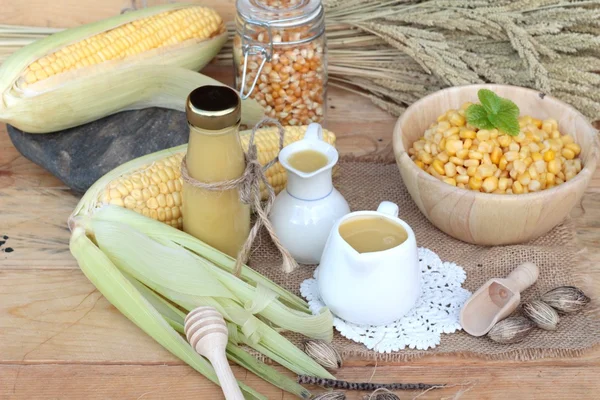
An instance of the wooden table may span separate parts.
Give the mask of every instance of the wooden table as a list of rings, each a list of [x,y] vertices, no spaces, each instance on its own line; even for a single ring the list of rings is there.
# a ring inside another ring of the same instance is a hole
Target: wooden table
[[[0,252],[0,399],[110,399],[221,398],[219,389],[158,345],[111,306],[83,275],[68,250],[69,232],[65,221],[78,200],[62,183],[41,168],[23,158],[12,145],[3,125],[0,129],[0,236],[9,236],[2,248],[12,247],[14,252]],[[431,356],[401,364],[375,363],[371,361],[350,360],[336,376],[349,380],[446,382],[457,386],[426,393],[420,398],[452,398],[457,395],[471,399],[504,398],[532,399],[597,398],[600,387],[600,348],[578,358],[557,358],[526,362],[494,361],[456,356]],[[335,90],[329,92],[328,128],[338,133],[340,152],[360,155],[389,152],[394,119],[359,96]],[[54,2],[0,0],[0,23],[67,27],[113,15],[123,6],[124,0],[65,0]],[[597,172],[582,202],[571,214],[577,223],[578,237],[593,259],[600,262],[600,176]],[[271,398],[294,398],[239,368],[234,368],[237,377]],[[231,16],[233,1],[204,1],[213,4],[227,17]],[[216,68],[208,68],[208,74],[227,80]],[[419,393],[408,393],[402,398],[412,398]],[[359,398],[358,393],[348,398]]]

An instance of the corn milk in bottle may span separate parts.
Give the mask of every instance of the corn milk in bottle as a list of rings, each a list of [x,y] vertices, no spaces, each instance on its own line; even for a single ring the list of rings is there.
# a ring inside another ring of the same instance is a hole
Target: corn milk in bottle
[[[186,159],[189,176],[203,183],[214,183],[236,179],[243,175],[245,168],[245,157],[239,138],[239,127],[241,116],[241,101],[238,94],[233,89],[223,86],[208,86],[200,87],[191,92],[186,102],[186,114],[190,130],[189,142]],[[241,202],[238,188],[221,191],[214,191],[192,185],[183,181],[183,230],[215,248],[235,258],[248,236],[250,227],[250,206]]]

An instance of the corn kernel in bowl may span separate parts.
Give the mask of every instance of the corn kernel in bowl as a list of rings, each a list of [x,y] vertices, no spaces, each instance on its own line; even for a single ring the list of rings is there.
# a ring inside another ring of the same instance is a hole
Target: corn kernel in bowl
[[[465,189],[497,194],[519,194],[539,191],[553,187],[574,178],[581,170],[583,166],[580,158],[581,148],[574,141],[572,136],[560,133],[557,121],[553,119],[540,120],[529,116],[519,117],[520,133],[515,137],[500,132],[496,129],[489,130],[479,129],[468,125],[464,112],[472,103],[464,103],[460,109],[453,109],[438,117],[436,122],[426,130],[423,137],[416,141],[408,151],[417,166],[433,176],[448,184]]]

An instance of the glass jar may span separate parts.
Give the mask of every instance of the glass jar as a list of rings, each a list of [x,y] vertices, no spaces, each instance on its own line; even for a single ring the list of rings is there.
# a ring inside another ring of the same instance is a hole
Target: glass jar
[[[237,0],[236,32],[233,44],[233,57],[235,72],[235,84],[243,98],[254,98],[265,108],[267,116],[277,119],[284,125],[307,125],[313,122],[322,122],[325,116],[326,102],[327,67],[324,13],[321,0]]]

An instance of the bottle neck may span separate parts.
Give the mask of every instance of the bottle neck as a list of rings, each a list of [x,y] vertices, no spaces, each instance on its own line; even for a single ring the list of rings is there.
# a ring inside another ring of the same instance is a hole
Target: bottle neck
[[[186,160],[188,171],[193,178],[203,182],[217,182],[225,180],[229,180],[237,178],[243,174],[245,167],[245,160],[244,153],[239,138],[239,125],[235,125],[221,130],[213,131],[189,125],[190,131]]]
[[[307,178],[299,175],[292,171],[287,170],[288,180],[286,188],[287,192],[292,196],[298,199],[308,201],[315,201],[326,197],[333,191],[332,176],[331,169],[327,169],[313,176]]]

